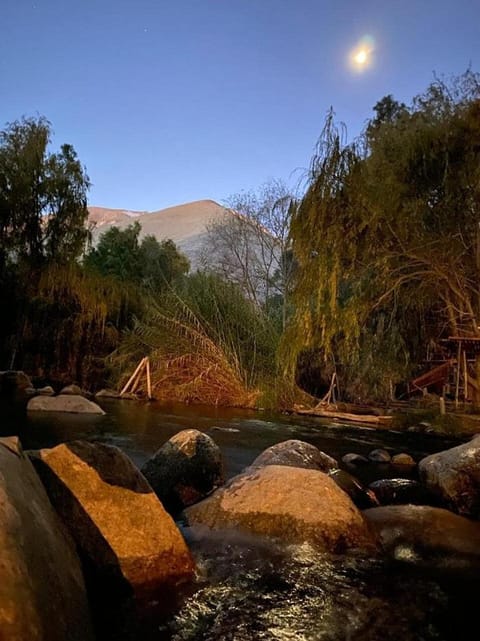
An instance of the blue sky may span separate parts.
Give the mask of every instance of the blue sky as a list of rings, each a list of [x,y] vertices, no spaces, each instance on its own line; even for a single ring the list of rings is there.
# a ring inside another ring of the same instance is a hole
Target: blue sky
[[[273,177],[295,184],[303,169],[307,167],[329,106],[333,106],[339,120],[346,123],[350,137],[359,132],[377,100],[390,93],[407,103],[438,74],[459,74],[469,66],[480,72],[480,0],[391,0],[355,2],[347,0],[0,0],[0,126],[24,115],[44,114],[53,124],[55,148],[65,141],[74,145],[92,180],[90,204],[148,211],[205,197],[223,201],[231,194],[256,187]],[[359,74],[348,67],[348,54],[367,34],[375,42],[371,66]]]

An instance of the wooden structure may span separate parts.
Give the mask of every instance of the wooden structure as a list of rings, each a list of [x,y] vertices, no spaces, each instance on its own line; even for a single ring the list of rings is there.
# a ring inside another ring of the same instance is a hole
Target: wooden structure
[[[475,371],[475,362],[480,353],[480,337],[452,336],[441,341],[445,349],[447,356],[442,362],[438,363],[429,370],[416,378],[409,383],[408,390],[409,395],[419,392],[424,392],[432,391],[444,397],[449,397],[455,400],[456,406],[460,400],[465,401],[473,400],[474,396],[480,391],[480,382],[477,382]]]
[[[147,392],[147,397],[150,401],[152,398],[151,380],[150,367],[150,361],[148,357],[144,357],[140,362],[133,373],[130,377],[125,385],[120,392],[120,396],[135,394],[144,375],[146,378]]]

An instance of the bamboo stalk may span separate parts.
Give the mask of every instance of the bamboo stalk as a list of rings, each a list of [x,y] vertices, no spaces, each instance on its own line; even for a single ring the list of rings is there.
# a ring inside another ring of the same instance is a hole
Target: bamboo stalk
[[[459,393],[460,371],[461,364],[460,364],[462,344],[460,340],[459,342],[457,354],[456,373],[456,378],[455,401],[455,406],[457,409],[458,405]]]
[[[147,385],[147,395],[149,400],[153,399],[152,398],[151,386],[150,365],[150,361],[148,357],[146,359],[146,365]]]
[[[121,395],[127,392],[128,389],[132,382],[135,378],[143,366],[146,359],[146,357],[140,361],[140,362],[132,375],[129,379],[126,384],[121,391],[120,394]]]
[[[464,387],[465,385],[464,394],[464,401],[468,400],[468,372],[467,365],[466,350],[464,350],[463,353],[463,358],[464,378]]]

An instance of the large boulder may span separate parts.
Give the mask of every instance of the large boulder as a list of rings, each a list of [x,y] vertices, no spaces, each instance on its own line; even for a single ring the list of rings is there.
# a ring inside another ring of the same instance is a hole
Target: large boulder
[[[327,454],[321,451],[313,445],[300,440],[292,439],[275,444],[263,451],[254,461],[250,467],[262,467],[268,465],[277,465],[294,467],[308,469],[313,469],[325,472],[338,468],[338,462]]]
[[[66,533],[46,494],[43,486],[28,459],[24,454],[16,437],[0,439],[0,564],[1,571],[0,588],[0,639],[19,641],[87,641],[93,639],[90,616],[82,571],[73,542]]]
[[[77,441],[30,453],[31,458],[52,502],[78,545],[93,585],[104,587],[110,592],[144,594],[154,590],[164,592],[191,577],[194,568],[192,559],[181,534],[170,516],[164,509],[148,483],[132,463],[118,448],[104,444]]]
[[[181,431],[168,440],[142,468],[142,472],[167,510],[172,513],[179,512],[185,507],[201,500],[224,482],[224,469],[221,451],[211,437],[195,429]]]
[[[360,512],[345,493],[327,475],[320,471],[283,466],[270,465],[250,470],[234,478],[225,486],[203,501],[184,511],[189,525],[203,525],[213,529],[234,528],[291,543],[309,542],[318,549],[340,553],[352,548],[374,550],[375,542]]]
[[[458,446],[435,454],[430,455],[420,461],[419,466],[419,474],[422,481],[430,491],[438,497],[446,506],[459,514],[475,518],[480,518],[480,437],[477,437],[466,443]]]
[[[90,401],[83,397],[78,395],[63,394],[56,396],[36,396],[28,401],[27,410],[30,411],[66,412],[73,413],[83,413],[103,415],[106,413],[95,403]]]
[[[440,508],[427,506],[407,505],[392,505],[365,510],[364,516],[375,530],[385,551],[396,560],[417,565],[431,566],[453,572],[458,569],[476,572],[480,569],[480,524]]]

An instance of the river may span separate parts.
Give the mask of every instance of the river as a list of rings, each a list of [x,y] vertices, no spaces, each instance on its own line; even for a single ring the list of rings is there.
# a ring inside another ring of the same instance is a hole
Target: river
[[[433,564],[411,563],[404,564],[354,557],[338,557],[318,553],[307,546],[280,546],[238,533],[207,533],[180,525],[198,563],[198,582],[194,591],[187,596],[178,611],[165,622],[152,615],[134,625],[126,621],[119,626],[130,640],[215,641],[344,641],[418,641],[465,640],[477,637],[469,630],[477,628],[476,607],[480,586],[478,572],[462,567],[447,571]],[[25,449],[53,446],[58,443],[81,438],[117,445],[140,467],[170,436],[183,429],[195,428],[208,433],[221,448],[225,458],[227,477],[238,473],[269,445],[292,438],[305,440],[339,460],[347,452],[365,454],[377,447],[385,447],[391,454],[406,451],[416,459],[459,443],[459,439],[413,433],[389,432],[330,423],[320,419],[279,415],[234,409],[101,400],[106,416],[54,415],[42,414],[27,416],[22,407],[0,406],[0,435],[18,434]],[[362,470],[362,481],[399,475],[388,466],[371,465]]]

